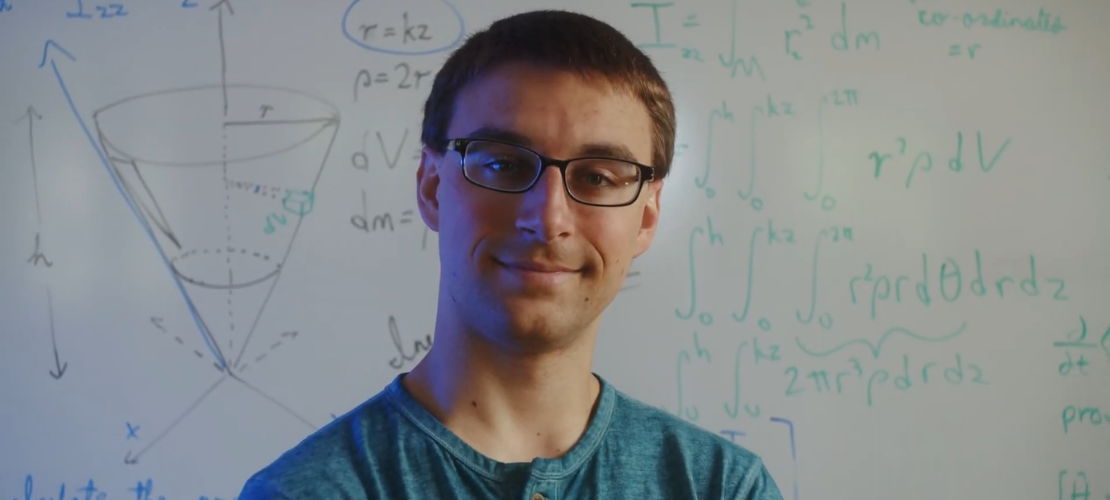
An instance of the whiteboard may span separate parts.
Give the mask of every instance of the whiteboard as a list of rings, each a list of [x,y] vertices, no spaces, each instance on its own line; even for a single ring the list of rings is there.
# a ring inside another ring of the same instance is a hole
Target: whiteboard
[[[412,367],[433,342],[438,241],[414,213],[421,107],[437,68],[464,36],[505,15],[538,8],[565,8],[593,14],[622,30],[655,60],[676,95],[678,129],[675,165],[663,191],[661,225],[652,249],[636,261],[621,293],[605,315],[594,370],[622,391],[760,453],[787,499],[1110,498],[1110,121],[1109,4],[1102,1],[744,0],[641,2],[440,0],[99,2],[95,0],[2,0],[0,4],[0,197],[5,215],[0,221],[0,377],[0,498],[234,498],[248,476]]]

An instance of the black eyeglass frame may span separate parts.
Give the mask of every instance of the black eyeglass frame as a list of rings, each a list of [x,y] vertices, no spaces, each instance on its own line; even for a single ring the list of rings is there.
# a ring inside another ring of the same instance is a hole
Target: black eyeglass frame
[[[523,193],[532,189],[543,175],[544,170],[552,165],[559,168],[565,192],[577,202],[585,205],[601,207],[621,207],[633,204],[639,198],[644,183],[655,181],[655,167],[623,159],[603,156],[593,156],[579,157],[563,160],[547,157],[526,146],[511,142],[491,139],[477,138],[459,138],[447,140],[446,150],[460,153],[460,166],[467,181],[479,187],[498,192],[511,193]],[[540,159],[540,167],[536,176],[528,186],[518,190],[510,190],[491,187],[474,181],[466,174],[465,163],[465,158],[468,147],[472,142],[484,142],[495,143],[518,148],[533,154]],[[571,162],[581,160],[599,160],[618,161],[636,166],[639,170],[639,180],[635,194],[629,201],[619,204],[599,204],[584,201],[578,198],[570,191],[566,178],[566,169]]]

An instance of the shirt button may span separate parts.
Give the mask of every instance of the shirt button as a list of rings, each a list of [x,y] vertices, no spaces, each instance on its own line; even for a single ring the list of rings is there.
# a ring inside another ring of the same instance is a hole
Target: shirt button
[[[545,500],[545,497],[540,493],[534,493],[531,498],[531,500]]]

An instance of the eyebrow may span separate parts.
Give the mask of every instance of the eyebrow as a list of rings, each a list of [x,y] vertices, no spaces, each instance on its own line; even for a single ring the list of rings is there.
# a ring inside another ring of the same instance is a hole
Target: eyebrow
[[[639,163],[638,159],[634,156],[629,148],[622,144],[601,142],[587,144],[579,149],[578,156],[599,156]],[[511,130],[490,126],[486,126],[476,129],[467,136],[473,139],[483,139],[504,141],[517,144],[534,149],[534,142],[527,136]]]

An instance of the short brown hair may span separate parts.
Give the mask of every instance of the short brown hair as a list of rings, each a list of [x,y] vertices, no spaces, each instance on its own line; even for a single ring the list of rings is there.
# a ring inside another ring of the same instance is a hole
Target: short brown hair
[[[464,86],[499,65],[511,62],[528,62],[558,69],[576,71],[584,76],[600,75],[606,78],[615,86],[629,91],[644,104],[652,121],[652,164],[656,169],[656,179],[662,179],[668,174],[673,159],[676,126],[675,111],[670,91],[649,57],[620,32],[608,24],[583,14],[556,10],[540,10],[515,15],[496,21],[484,30],[470,35],[462,46],[452,53],[436,76],[425,104],[421,140],[424,145],[440,153],[445,152],[447,129],[453,117],[456,97]]]

